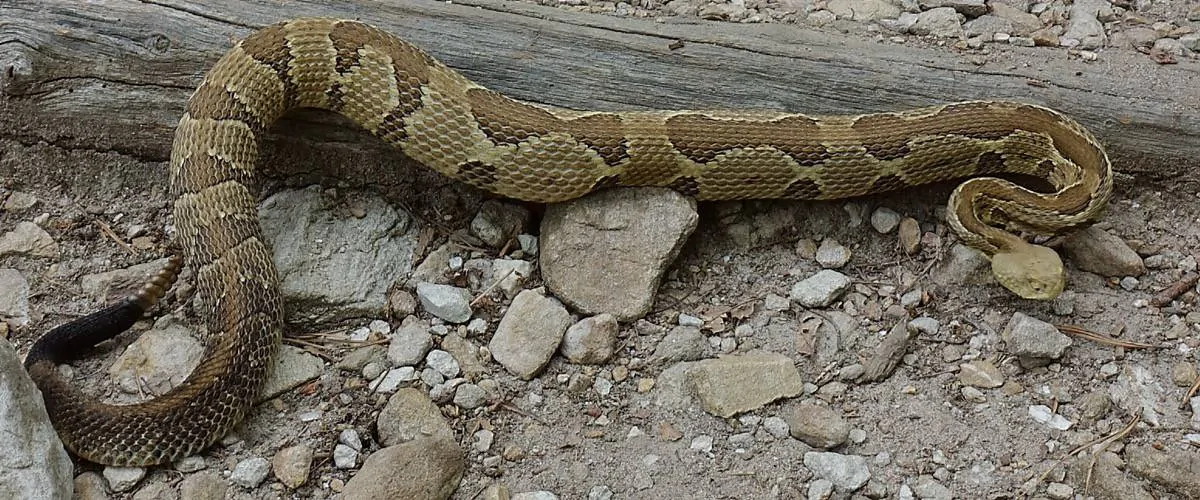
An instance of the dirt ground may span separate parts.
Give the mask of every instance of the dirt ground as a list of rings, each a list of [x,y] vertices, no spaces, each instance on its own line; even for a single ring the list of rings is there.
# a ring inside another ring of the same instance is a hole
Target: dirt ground
[[[952,184],[845,202],[762,202],[701,204],[701,224],[670,271],[647,322],[670,328],[680,312],[695,314],[708,305],[730,305],[781,295],[820,266],[797,256],[798,241],[833,238],[854,252],[845,272],[868,302],[885,310],[913,280],[928,296],[913,312],[940,321],[938,334],[918,337],[896,373],[880,383],[839,385],[827,374],[866,358],[895,318],[856,311],[862,337],[836,353],[832,366],[817,365],[804,350],[798,309],[758,321],[782,324],[740,340],[738,351],[761,348],[793,356],[805,380],[823,387],[819,393],[773,404],[751,413],[754,417],[787,416],[802,399],[824,398],[867,436],[861,443],[847,443],[838,452],[869,457],[872,479],[895,499],[901,484],[915,485],[920,477],[930,475],[960,498],[1018,498],[1022,485],[1035,485],[1031,493],[1045,496],[1047,483],[1068,483],[1082,499],[1091,494],[1080,476],[1065,477],[1065,452],[1122,429],[1134,415],[1118,404],[1091,422],[1081,418],[1083,402],[1129,385],[1120,378],[1133,367],[1144,368],[1154,379],[1150,393],[1159,424],[1142,424],[1108,451],[1132,442],[1178,449],[1193,430],[1191,411],[1179,404],[1188,389],[1171,382],[1177,366],[1197,364],[1197,293],[1193,289],[1168,308],[1148,307],[1145,301],[1183,276],[1179,265],[1200,245],[1198,194],[1167,182],[1155,184],[1120,175],[1110,210],[1101,224],[1145,256],[1164,255],[1165,266],[1151,269],[1132,287],[1069,267],[1068,295],[1052,303],[1020,301],[997,285],[934,285],[927,276],[954,239],[938,216]],[[562,376],[612,377],[612,369],[649,358],[658,337],[640,335],[635,325],[623,325],[617,357],[601,368],[579,367],[556,357],[542,375],[525,383],[491,362],[486,375],[500,383],[506,403],[477,414],[442,408],[468,455],[467,472],[454,499],[469,499],[496,482],[516,492],[550,491],[562,498],[586,498],[601,485],[617,493],[615,498],[805,498],[813,474],[802,464],[809,447],[795,440],[757,436],[750,446],[731,444],[730,437],[757,428],[753,420],[716,418],[698,408],[664,409],[654,404],[655,392],[638,392],[638,377],[656,378],[663,367],[646,366],[603,397],[594,391],[570,392]],[[80,293],[79,277],[147,262],[162,255],[169,236],[169,202],[165,191],[166,165],[119,153],[66,148],[0,136],[0,203],[14,191],[33,195],[39,204],[28,210],[0,211],[0,233],[36,216],[61,248],[56,261],[18,256],[0,257],[0,266],[18,269],[31,284],[32,323],[8,334],[20,351],[46,329],[98,307]],[[248,455],[270,457],[283,443],[306,442],[319,452],[308,485],[289,492],[271,478],[255,489],[230,488],[227,498],[326,498],[354,472],[335,469],[328,454],[343,427],[361,429],[369,450],[379,449],[369,432],[386,399],[350,388],[355,376],[329,366],[317,382],[257,408],[239,433],[240,445],[214,448],[205,454],[226,470]],[[279,140],[267,145],[266,162],[280,161],[265,192],[321,181],[325,185],[378,191],[425,221],[437,220],[438,241],[466,226],[485,195],[398,162],[379,188],[363,170],[378,166],[347,166],[333,176],[296,167],[303,141]],[[1061,360],[1047,367],[1025,370],[1004,350],[999,334],[1015,311],[1057,324],[1071,324],[1156,348],[1129,350],[1078,339]],[[924,230],[940,235],[941,249],[910,258],[897,249],[895,235],[873,231],[868,217],[879,206],[916,218]],[[986,390],[984,403],[965,400],[957,373],[959,364],[972,357],[992,361],[1015,386]],[[112,392],[104,367],[137,335],[127,332],[75,370],[97,392]],[[1148,1],[1140,15],[1200,28],[1200,22],[1185,20],[1194,1]],[[1066,431],[1055,431],[1029,418],[1029,405],[1054,406],[1077,425]],[[151,248],[131,251],[116,242],[138,225],[154,240]],[[291,324],[288,333],[341,330],[366,325],[366,318],[337,324]],[[487,453],[472,449],[473,431],[491,428],[497,441]],[[154,468],[142,484],[178,484],[180,473]],[[487,468],[483,460],[508,448],[524,457]],[[319,422],[295,425],[295,413],[312,407],[324,410]],[[1134,477],[1158,499],[1188,496]],[[748,223],[761,241],[740,245],[731,235]],[[810,29],[860,30],[864,38],[877,37],[867,22]],[[620,4],[566,5],[610,15]],[[712,450],[691,449],[694,438],[713,437]],[[1139,85],[1154,75],[1128,74],[1130,85]],[[662,427],[677,429],[683,438],[669,439]],[[635,426],[651,438],[628,439]],[[662,4],[650,3],[648,10],[661,13]],[[604,415],[610,423],[597,425],[596,416]],[[1042,47],[1046,54],[1067,49]],[[1180,64],[1198,64],[1184,55]]]

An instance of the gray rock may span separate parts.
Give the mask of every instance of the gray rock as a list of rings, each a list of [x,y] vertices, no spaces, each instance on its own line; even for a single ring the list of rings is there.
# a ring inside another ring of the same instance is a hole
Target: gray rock
[[[827,8],[840,19],[849,19],[861,22],[895,18],[900,15],[900,8],[884,0],[829,0]]]
[[[63,499],[72,497],[74,466],[50,424],[41,395],[26,373],[10,343],[0,340],[0,498],[32,498]]]
[[[308,353],[297,347],[289,345],[281,345],[277,353],[274,367],[264,384],[258,399],[260,403],[271,399],[320,376],[324,368],[324,362],[318,357]]]
[[[128,268],[87,275],[81,278],[80,283],[82,291],[92,299],[97,305],[114,302],[122,299],[139,289],[142,285],[159,272],[169,261],[168,257],[132,266]]]
[[[902,216],[890,208],[882,207],[878,207],[872,214],[870,221],[873,228],[881,234],[886,234],[892,232],[899,224]]]
[[[943,7],[947,7],[952,8],[959,13],[970,18],[976,18],[988,13],[989,9],[984,0],[921,0],[919,4],[921,8],[926,10]]]
[[[146,469],[141,467],[120,467],[106,466],[101,473],[112,491],[119,493],[128,491],[135,487],[146,475]]]
[[[850,250],[831,238],[826,238],[821,241],[815,256],[816,261],[825,269],[836,269],[845,266],[850,260],[852,254]]]
[[[854,455],[844,455],[832,452],[807,452],[804,456],[804,464],[818,477],[830,481],[841,491],[849,493],[857,490],[867,483],[870,478],[870,471],[865,457]]]
[[[422,391],[412,388],[405,388],[397,391],[389,399],[377,418],[376,425],[382,446],[391,446],[425,437],[453,440],[454,434],[436,405]]]
[[[284,191],[271,196],[260,205],[259,212],[265,238],[271,244],[286,303],[290,310],[324,321],[360,316],[380,316],[385,315],[389,288],[411,270],[416,237],[410,235],[411,217],[394,209],[379,196],[366,192],[356,192],[349,196],[365,215],[359,218],[338,208],[345,202],[328,195],[317,185],[302,190]]]
[[[619,332],[619,324],[613,315],[605,313],[581,320],[567,329],[560,349],[563,355],[571,362],[577,364],[603,364],[610,358],[615,351],[617,336]]]
[[[368,363],[378,362],[384,359],[386,351],[382,346],[376,345],[368,345],[370,346],[361,347],[346,354],[336,365],[337,369],[353,372],[361,372]]]
[[[810,401],[804,401],[786,416],[791,436],[815,448],[824,449],[829,449],[842,445],[847,441],[851,427],[850,423],[843,418],[841,413],[826,406]]]
[[[357,464],[358,456],[358,451],[351,447],[344,444],[336,444],[333,453],[334,464],[337,469],[351,469]]]
[[[1001,33],[1010,34],[1016,31],[1013,21],[996,16],[988,14],[976,18],[964,24],[964,35],[968,37],[974,37],[978,36],[982,37],[986,40],[992,40],[995,33]]]
[[[687,378],[706,412],[725,418],[741,413],[757,409],[778,399],[794,397],[803,392],[803,384],[799,373],[790,357],[779,354],[762,351],[752,351],[742,355],[729,355],[697,362],[687,373]]]
[[[312,448],[303,444],[299,444],[282,449],[276,453],[272,460],[272,469],[274,474],[287,488],[292,489],[298,488],[307,482],[311,469],[314,453]]]
[[[492,262],[491,278],[492,282],[500,282],[497,286],[507,297],[512,298],[521,290],[521,286],[529,279],[533,272],[533,264],[524,260],[502,259],[497,259]]]
[[[61,498],[72,498],[75,500],[108,500],[108,493],[105,481],[98,473],[92,472],[85,472],[75,477],[74,482],[74,496],[66,496]],[[11,498],[19,498],[16,495]],[[46,498],[56,498],[51,496]]]
[[[991,264],[986,255],[976,249],[957,243],[950,248],[948,256],[933,270],[931,278],[934,282],[942,286],[955,285],[975,285],[996,283],[991,271]]]
[[[526,224],[530,217],[529,211],[522,206],[495,200],[487,200],[481,206],[478,213],[470,223],[470,232],[490,247],[499,248],[523,231]]]
[[[1006,344],[1006,351],[1016,356],[1023,367],[1029,368],[1044,366],[1059,358],[1072,343],[1071,339],[1059,331],[1053,325],[1016,311],[1011,318],[1002,333],[1002,337]]]
[[[1157,450],[1153,446],[1141,444],[1133,444],[1126,449],[1126,460],[1131,471],[1172,493],[1191,498],[1200,497],[1200,477],[1197,473],[1200,469],[1200,456],[1194,452],[1173,447],[1166,447],[1162,450]]]
[[[488,397],[487,392],[481,387],[475,384],[467,384],[460,385],[455,389],[454,402],[457,406],[468,410],[480,407],[487,403]]]
[[[1159,38],[1153,45],[1152,50],[1163,53],[1173,55],[1179,57],[1183,56],[1187,53],[1187,49],[1183,45],[1180,40],[1169,38]]]
[[[18,223],[13,230],[0,235],[0,257],[11,255],[24,255],[34,257],[54,258],[58,256],[59,250],[58,245],[49,234],[36,224],[25,221]]]
[[[186,475],[180,484],[180,497],[189,500],[225,500],[228,489],[228,484],[218,474],[206,471],[202,471],[194,474]]]
[[[175,316],[169,315],[158,318],[153,328],[143,333],[118,356],[108,371],[120,389],[129,394],[141,394],[147,390],[154,395],[162,395],[183,381],[197,365],[204,352],[204,346],[193,334],[191,329],[179,323]]]
[[[445,275],[446,271],[449,270],[449,259],[454,256],[454,248],[449,241],[430,252],[412,272],[406,286],[414,289],[418,284],[423,282],[432,283],[444,283]]]
[[[368,386],[371,391],[382,393],[391,393],[396,391],[402,384],[416,380],[418,377],[414,367],[410,366],[404,366],[394,369],[388,370],[379,377],[373,380]]]
[[[1078,40],[1079,44],[1074,48],[1081,49],[1097,49],[1103,47],[1106,41],[1103,23],[1096,16],[1101,9],[1109,7],[1108,2],[1101,0],[1076,0],[1071,6],[1070,15],[1062,38]]]
[[[960,14],[950,7],[939,7],[918,14],[916,22],[909,30],[910,33],[923,36],[928,35],[949,38],[963,38],[963,33]]]
[[[229,477],[230,482],[245,488],[255,488],[267,477],[270,472],[271,466],[270,461],[261,457],[255,457],[239,461],[234,467]]]
[[[960,382],[968,386],[983,388],[996,388],[1004,385],[1004,377],[1000,370],[991,362],[984,360],[975,360],[960,365],[960,371],[958,375]]]
[[[522,251],[526,253],[528,256],[535,257],[539,254],[539,248],[538,239],[536,236],[527,234],[519,234],[517,239]]]
[[[995,16],[1012,22],[1014,29],[1008,34],[1017,35],[1027,35],[1043,27],[1043,24],[1038,17],[1025,11],[1002,2],[990,2],[991,14]]]
[[[704,356],[709,346],[708,342],[698,327],[679,326],[672,329],[656,347],[650,361],[656,363],[672,363],[680,361],[692,361],[700,359]]]
[[[789,294],[790,300],[808,308],[819,308],[828,306],[841,297],[851,287],[852,283],[850,279],[837,271],[823,270],[810,277],[795,284]]]
[[[510,372],[525,380],[530,380],[546,366],[562,341],[564,333],[571,323],[571,316],[559,301],[534,290],[526,290],[518,294],[501,320],[489,344],[493,358]]]
[[[424,309],[431,314],[450,323],[463,323],[470,319],[472,313],[470,304],[472,297],[468,290],[448,285],[424,283],[418,283],[416,288],[419,301]]]
[[[178,500],[179,496],[173,486],[164,482],[152,482],[138,489],[130,498],[132,500]]]
[[[763,429],[767,431],[772,436],[777,439],[784,439],[790,435],[790,427],[785,418],[775,416],[764,418],[762,424]]]
[[[952,500],[954,497],[950,489],[938,482],[933,476],[927,475],[920,475],[911,487],[913,491],[919,499],[938,500]]]
[[[512,496],[511,500],[558,500],[559,497],[551,492],[547,491],[534,491],[532,492],[527,492],[517,493]]]
[[[445,336],[442,340],[441,348],[452,354],[457,361],[464,376],[475,381],[481,375],[487,371],[480,360],[479,353],[479,347],[457,334],[453,333]]]
[[[4,211],[14,212],[26,210],[35,206],[39,201],[37,197],[32,194],[19,191],[11,191],[2,206]]]
[[[358,472],[344,487],[343,500],[369,500],[387,498],[405,498],[439,500],[449,498],[458,487],[465,468],[465,455],[454,440],[422,437],[415,440],[381,449],[370,455]]]
[[[426,355],[433,346],[433,337],[429,332],[429,326],[428,322],[412,317],[407,317],[402,323],[399,329],[394,332],[387,351],[387,358],[396,366],[410,366],[418,364]]]
[[[29,297],[30,291],[28,282],[17,269],[3,268],[0,272],[0,321],[7,321],[12,327],[20,327],[29,323],[30,317]]]
[[[612,313],[619,321],[631,321],[642,317],[649,311],[663,275],[699,222],[694,201],[668,189],[658,188],[606,189],[574,201],[549,205],[542,223],[540,246],[542,274],[547,286],[554,295],[584,314]]]
[[[1119,375],[1115,383],[1110,386],[1109,390],[1112,402],[1130,414],[1139,414],[1146,423],[1155,426],[1159,425],[1159,415],[1158,411],[1160,395],[1167,392],[1156,375],[1145,367],[1136,365],[1123,364]]]
[[[1184,34],[1178,39],[1185,49],[1195,52],[1200,52],[1200,32]]]
[[[1075,232],[1064,241],[1063,247],[1071,261],[1080,269],[1108,277],[1142,276],[1147,271],[1140,256],[1121,239],[1099,228],[1093,226]]]
[[[450,353],[439,349],[436,349],[429,352],[425,360],[428,367],[432,368],[445,377],[450,378],[457,377],[460,373],[460,368],[458,363]]]

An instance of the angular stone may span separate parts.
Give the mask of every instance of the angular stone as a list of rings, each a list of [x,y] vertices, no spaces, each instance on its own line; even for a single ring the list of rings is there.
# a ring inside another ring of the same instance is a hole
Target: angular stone
[[[385,446],[391,446],[421,438],[431,437],[453,440],[454,433],[436,405],[422,391],[411,388],[402,388],[390,397],[387,403],[377,418],[376,427],[380,437],[380,442]]]
[[[804,464],[818,477],[831,481],[840,490],[847,493],[856,491],[868,482],[870,474],[866,458],[858,455],[846,455],[830,452],[809,452],[804,454]]]
[[[30,312],[29,299],[30,291],[28,282],[18,270],[5,268],[0,270],[0,321],[6,321],[14,327],[22,327],[30,322]]]
[[[371,454],[356,475],[346,483],[342,500],[369,500],[386,498],[443,500],[450,497],[459,486],[465,467],[465,455],[453,439],[422,438],[381,449]]]
[[[1092,226],[1070,235],[1064,242],[1063,246],[1071,262],[1081,269],[1108,277],[1142,276],[1146,271],[1142,258],[1121,239],[1102,229]]]
[[[1016,311],[1011,318],[1002,333],[1002,338],[1006,344],[1006,350],[1017,357],[1023,367],[1030,368],[1047,365],[1055,359],[1059,358],[1072,343],[1071,339],[1050,324]]]
[[[28,498],[31,492],[39,492],[42,498],[70,498],[72,494],[74,466],[50,423],[41,394],[28,376],[9,342],[0,340],[0,498]]]
[[[518,294],[501,320],[489,344],[493,358],[513,374],[526,380],[532,379],[546,366],[562,341],[565,332],[572,322],[571,316],[559,301],[534,290],[526,290]]]
[[[648,313],[663,275],[677,255],[698,222],[694,201],[671,190],[659,188],[629,188],[604,190],[570,202],[549,205],[541,227],[540,258],[543,278],[554,295],[584,314],[611,313],[620,321],[632,321]]]
[[[568,328],[561,346],[561,353],[571,362],[577,364],[603,364],[611,357],[614,352],[619,330],[619,324],[613,315],[607,313],[585,318]]]
[[[752,351],[742,355],[732,355],[696,362],[688,372],[687,376],[704,409],[710,413],[725,418],[756,409],[779,399],[794,397],[803,392],[803,385],[799,372],[790,358],[781,354],[759,351]]]
[[[48,233],[36,224],[26,221],[17,223],[14,229],[0,236],[0,256],[13,255],[26,255],[34,257],[54,258],[58,256],[59,250],[58,245]]]
[[[416,288],[418,297],[423,308],[429,313],[450,323],[462,323],[469,320],[472,313],[470,303],[472,299],[470,292],[465,289],[448,285],[425,283],[419,283]]]
[[[787,423],[789,427],[791,436],[815,448],[828,449],[839,446],[847,441],[851,427],[850,423],[843,418],[841,413],[826,406],[809,401],[805,401],[787,415]]]

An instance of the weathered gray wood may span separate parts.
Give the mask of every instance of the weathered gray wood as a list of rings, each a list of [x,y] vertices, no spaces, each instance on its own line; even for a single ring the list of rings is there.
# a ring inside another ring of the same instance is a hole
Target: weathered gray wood
[[[121,151],[156,160],[167,158],[172,130],[190,92],[205,71],[235,40],[262,26],[288,17],[322,15],[362,19],[409,39],[477,81],[518,98],[578,108],[606,109],[732,107],[778,108],[824,114],[887,110],[958,100],[1002,98],[1039,102],[1066,111],[1094,130],[1108,146],[1120,170],[1150,179],[1194,178],[1200,164],[1200,66],[1193,61],[1162,67],[1133,52],[1109,51],[1096,64],[1069,59],[1061,50],[1012,48],[980,67],[953,51],[882,44],[794,25],[707,23],[662,23],[574,13],[551,8],[497,0],[376,2],[363,0],[347,2],[253,0],[139,2],[126,0],[79,3],[72,0],[6,0],[0,8],[0,135],[73,147]],[[329,144],[362,144],[370,140],[360,133],[322,125],[306,128],[317,151]],[[1138,71],[1146,77],[1132,82],[1128,76]],[[1138,68],[1114,74],[1112,69],[1123,66]]]

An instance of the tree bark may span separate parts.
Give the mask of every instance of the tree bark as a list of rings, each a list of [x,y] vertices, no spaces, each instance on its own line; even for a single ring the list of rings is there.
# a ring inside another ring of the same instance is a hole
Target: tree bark
[[[1194,59],[1164,67],[1131,50],[1108,50],[1093,64],[1068,57],[1064,49],[993,46],[991,56],[963,54],[947,48],[921,48],[863,40],[862,34],[844,35],[797,25],[656,21],[571,12],[553,8],[495,0],[378,2],[363,0],[331,3],[320,1],[138,1],[10,0],[0,4],[0,138],[132,154],[144,160],[161,161],[168,157],[173,130],[188,97],[210,65],[238,39],[262,26],[290,17],[321,15],[364,20],[410,40],[478,82],[520,99],[583,109],[710,108],[775,108],[823,115],[890,110],[968,99],[1012,99],[1044,104],[1066,112],[1090,128],[1106,144],[1118,170],[1146,180],[1195,182],[1200,161],[1200,66]],[[333,119],[308,117],[274,132],[292,134],[302,132],[315,151],[373,140]],[[390,154],[368,146],[369,154]]]

